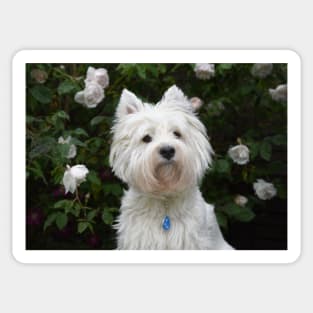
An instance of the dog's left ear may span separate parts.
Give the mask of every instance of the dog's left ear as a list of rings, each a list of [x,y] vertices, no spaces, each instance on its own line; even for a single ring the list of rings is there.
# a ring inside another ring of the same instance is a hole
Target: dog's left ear
[[[182,90],[175,85],[172,85],[164,94],[162,100],[162,104],[167,106],[174,105],[185,109],[186,110],[193,112],[196,108],[196,103],[193,102],[195,101],[188,100],[188,99],[185,95]]]
[[[186,101],[187,99],[182,90],[175,85],[173,85],[165,92],[163,96],[163,100],[167,102],[176,101]]]
[[[131,92],[126,89],[125,88],[122,92],[119,104],[116,111],[116,115],[118,119],[123,118],[123,117],[128,115],[129,114],[133,114],[138,112],[143,108],[143,104],[141,100],[137,98],[137,96]]]

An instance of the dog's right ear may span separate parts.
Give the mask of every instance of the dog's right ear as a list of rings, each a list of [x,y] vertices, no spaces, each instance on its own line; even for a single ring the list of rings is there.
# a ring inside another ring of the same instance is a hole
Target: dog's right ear
[[[143,108],[143,104],[141,100],[137,98],[137,96],[131,92],[126,89],[123,89],[120,100],[116,112],[116,116],[119,120],[129,114],[133,114],[138,112]]]

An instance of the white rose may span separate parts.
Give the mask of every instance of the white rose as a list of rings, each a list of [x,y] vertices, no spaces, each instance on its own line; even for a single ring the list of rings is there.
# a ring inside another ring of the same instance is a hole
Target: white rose
[[[31,76],[36,82],[41,84],[45,83],[48,77],[48,75],[45,71],[38,69],[33,69],[31,72]]]
[[[197,63],[195,66],[194,70],[197,78],[204,80],[207,80],[215,76],[215,66],[214,64],[204,63]]]
[[[70,159],[75,157],[77,153],[77,149],[75,145],[73,144],[72,143],[69,147],[69,149],[67,157],[68,158]],[[67,139],[64,139],[62,136],[58,138],[58,143],[61,144],[67,144],[69,145],[71,140],[71,136],[68,136]]]
[[[85,165],[76,165],[72,167],[68,166],[67,164],[67,168],[64,174],[63,179],[63,184],[65,188],[65,194],[70,191],[72,193],[74,193],[79,185],[86,180],[86,177],[89,172]]]
[[[95,108],[104,98],[104,91],[102,87],[96,82],[89,82],[86,86],[84,90],[76,93],[74,98],[76,102],[81,104],[87,107],[88,108]]]
[[[270,96],[271,96],[274,101],[287,101],[287,85],[285,84],[277,86],[275,89],[269,89]]]
[[[273,198],[277,193],[277,191],[273,184],[267,182],[262,179],[258,179],[253,185],[253,187],[257,196],[262,200],[267,200]]]
[[[192,106],[193,111],[197,111],[202,107],[203,103],[203,102],[200,98],[196,97],[192,97],[190,100],[190,102]]]
[[[271,74],[273,68],[273,64],[269,63],[257,63],[252,66],[251,73],[254,77],[260,78],[264,78],[270,74]]]
[[[240,165],[243,165],[249,162],[249,149],[247,146],[240,144],[238,145],[233,147],[228,150],[228,154],[232,160],[236,163]]]
[[[106,69],[102,68],[96,69],[92,67],[89,67],[87,71],[85,83],[86,85],[91,82],[96,82],[103,88],[104,88],[108,87],[109,83],[109,77]]]
[[[247,204],[248,200],[247,198],[241,195],[237,195],[234,199],[234,201],[238,206],[242,206],[243,207]]]

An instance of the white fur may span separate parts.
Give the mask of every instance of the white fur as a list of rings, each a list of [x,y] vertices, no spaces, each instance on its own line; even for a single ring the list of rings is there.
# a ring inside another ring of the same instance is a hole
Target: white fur
[[[144,103],[128,90],[123,91],[116,113],[116,118],[113,128],[113,139],[110,156],[110,160],[114,173],[130,186],[122,200],[121,212],[116,225],[118,232],[118,249],[232,249],[223,238],[215,218],[213,206],[206,203],[202,197],[198,187],[204,173],[211,163],[213,151],[209,142],[203,125],[194,113],[193,105],[178,87],[172,86],[165,93],[160,102],[155,105]],[[172,146],[175,150],[175,155],[170,161],[160,155],[160,149],[165,146]],[[171,228],[167,230],[162,229],[162,223],[165,216],[169,216],[171,221]],[[144,142],[143,138],[149,134],[151,142]],[[176,136],[178,131],[182,137]]]

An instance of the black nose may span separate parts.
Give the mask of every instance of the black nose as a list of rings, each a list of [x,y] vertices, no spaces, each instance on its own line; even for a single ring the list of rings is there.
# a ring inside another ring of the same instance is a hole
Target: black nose
[[[170,160],[175,154],[175,149],[173,147],[169,146],[164,146],[162,147],[161,147],[159,152],[162,156],[163,157],[168,160]]]

